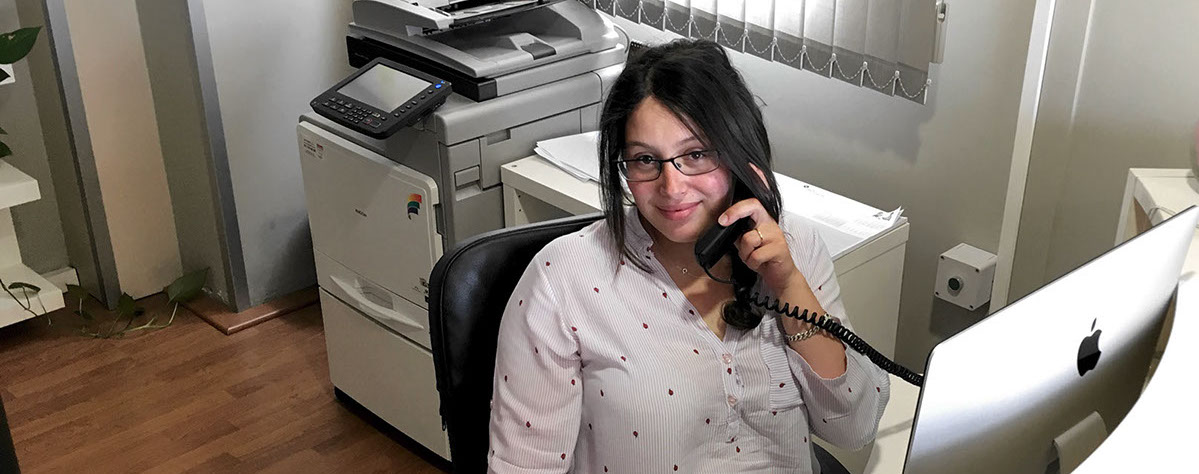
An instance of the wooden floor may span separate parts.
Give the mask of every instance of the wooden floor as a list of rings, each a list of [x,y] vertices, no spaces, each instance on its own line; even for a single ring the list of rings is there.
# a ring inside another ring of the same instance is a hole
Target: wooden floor
[[[52,327],[42,317],[0,329],[0,389],[23,472],[356,472],[443,472],[361,419],[336,400],[329,378],[319,307],[314,305],[226,337],[181,307],[172,327],[107,341],[78,335],[77,317],[65,311],[55,312]],[[169,311],[162,295],[140,302],[150,311]]]

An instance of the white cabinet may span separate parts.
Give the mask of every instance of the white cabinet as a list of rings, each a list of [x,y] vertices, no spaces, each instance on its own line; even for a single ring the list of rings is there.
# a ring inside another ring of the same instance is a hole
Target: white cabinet
[[[906,245],[909,234],[909,222],[903,216],[892,226],[863,239],[851,237],[855,242],[848,246],[846,241],[829,243],[844,304],[856,333],[887,357],[894,358],[897,334],[899,302]],[[501,174],[504,185],[505,223],[508,227],[551,219],[601,211],[599,184],[595,182],[579,180],[539,156],[532,156],[501,166]],[[791,187],[804,185],[800,182],[777,174],[782,189],[782,180],[788,180]],[[827,197],[858,206],[865,206],[840,196]]]

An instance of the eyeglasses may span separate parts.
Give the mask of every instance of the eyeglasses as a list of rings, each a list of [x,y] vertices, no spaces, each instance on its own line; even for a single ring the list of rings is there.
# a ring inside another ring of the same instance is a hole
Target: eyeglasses
[[[719,167],[718,153],[714,150],[701,150],[691,152],[668,159],[658,159],[646,154],[640,155],[632,159],[615,160],[622,175],[630,182],[639,182],[656,180],[662,174],[663,164],[669,162],[678,170],[685,175],[692,176],[710,172]]]

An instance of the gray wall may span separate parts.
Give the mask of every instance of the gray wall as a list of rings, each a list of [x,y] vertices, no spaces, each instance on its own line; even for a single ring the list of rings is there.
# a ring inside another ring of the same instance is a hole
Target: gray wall
[[[223,216],[235,216],[235,221],[226,220],[227,246],[232,272],[244,271],[247,300],[235,302],[240,310],[315,284],[315,271],[301,176],[295,128],[299,114],[309,111],[308,101],[351,72],[346,60],[345,29],[350,20],[350,2],[339,0],[300,2],[281,0],[247,2],[236,0],[189,0],[201,87],[217,182],[217,210]]]
[[[1034,133],[1027,188],[1021,218],[1011,285],[1013,299],[1031,291],[1113,247],[1128,168],[1187,168],[1193,152],[1194,133],[1199,114],[1199,62],[1194,60],[1199,31],[1194,24],[1199,15],[1199,3],[1170,0],[1135,2],[1097,0],[1059,3],[1053,26],[1041,108]]]
[[[248,4],[239,0],[207,1],[204,5],[223,126],[251,306],[316,283],[295,128],[299,114],[309,110],[308,101],[350,72],[345,56],[345,28],[349,21],[349,2],[333,0],[300,3],[284,0],[261,1]]]
[[[934,344],[972,324],[987,314],[988,307],[969,312],[932,296],[938,255],[961,242],[993,252],[997,251],[1006,194],[1020,93],[1034,2],[955,2],[950,12],[943,63],[932,67],[934,85],[926,106],[881,95],[862,88],[742,54],[732,55],[752,90],[766,105],[764,112],[773,144],[777,170],[887,211],[902,205],[912,224],[903,277],[896,358],[918,369]]]
[[[0,86],[0,125],[10,134],[3,137],[15,154],[4,159],[38,181],[42,199],[12,209],[14,224],[24,263],[37,272],[44,273],[68,267],[68,256],[63,226],[59,216],[58,197],[51,174],[50,157],[66,159],[59,154],[70,151],[57,147],[48,148],[43,139],[43,127],[47,127],[46,133],[62,133],[64,129],[44,124],[39,112],[40,99],[35,95],[56,90],[52,88],[42,89],[34,87],[34,77],[44,81],[46,76],[32,73],[40,72],[31,61],[41,60],[44,64],[49,58],[48,33],[43,29],[30,56],[14,65],[15,84]],[[40,11],[27,3],[14,0],[0,0],[0,32],[7,32],[23,27],[44,25]],[[18,3],[26,3],[18,12]]]

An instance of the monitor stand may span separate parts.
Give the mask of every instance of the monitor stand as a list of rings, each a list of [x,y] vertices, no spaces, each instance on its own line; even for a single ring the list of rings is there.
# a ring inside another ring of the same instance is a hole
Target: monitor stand
[[[1107,437],[1108,431],[1103,419],[1098,412],[1093,412],[1055,438],[1051,450],[1051,459],[1046,470],[1046,474],[1070,473],[1080,465]]]

